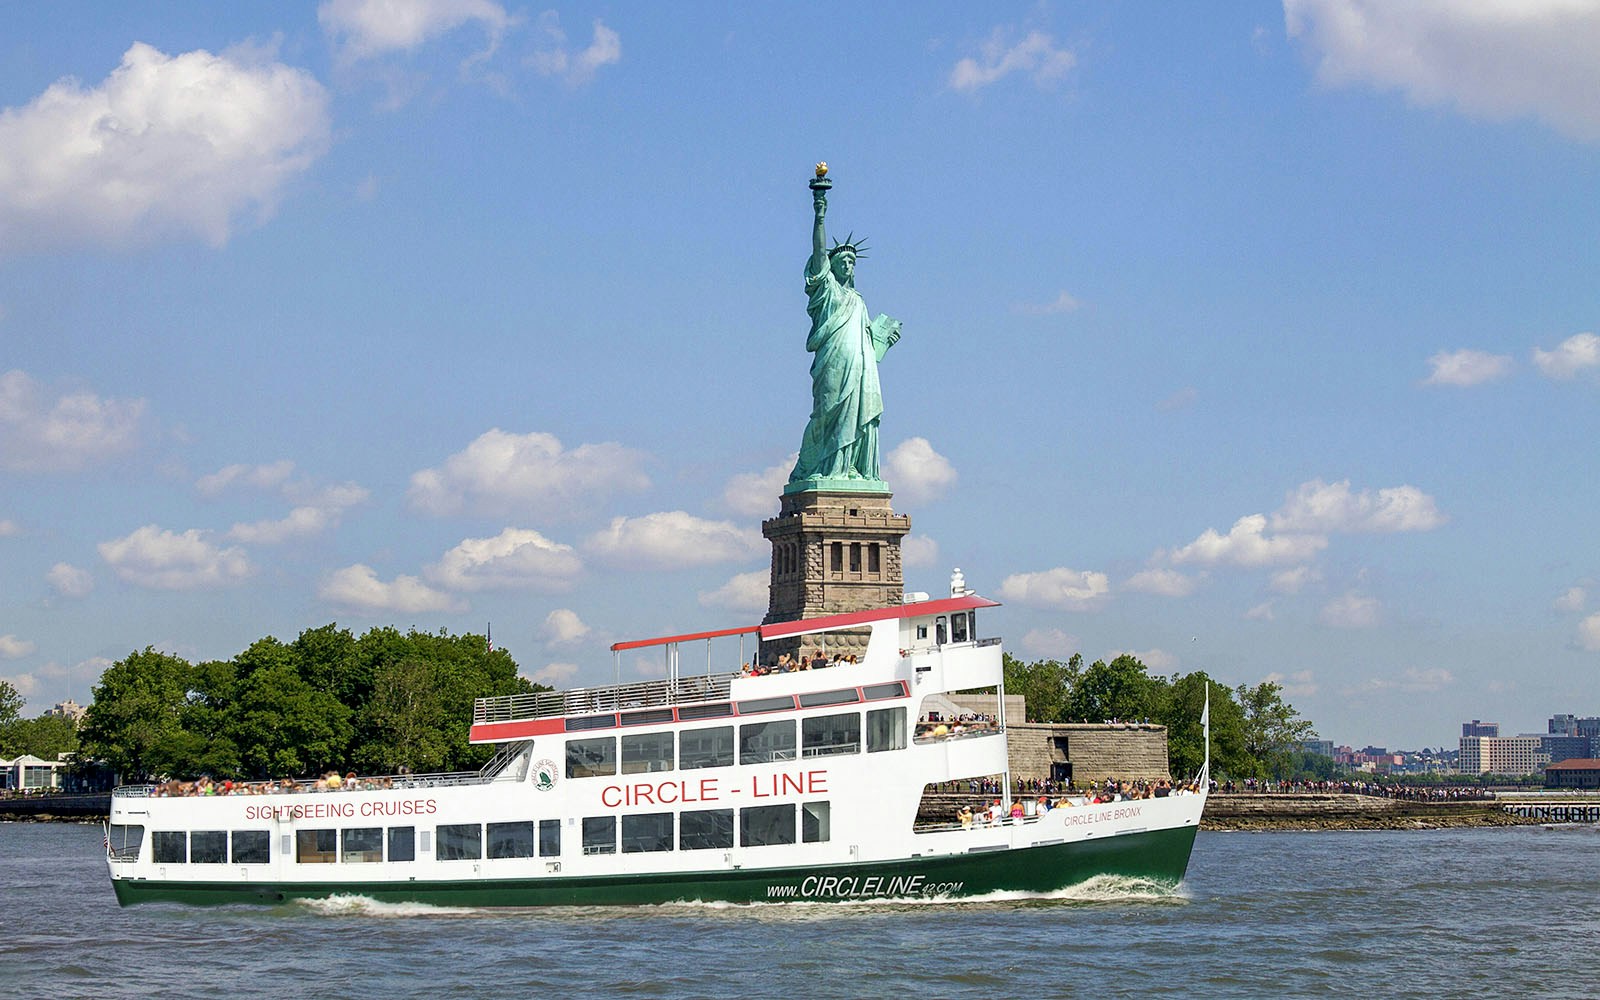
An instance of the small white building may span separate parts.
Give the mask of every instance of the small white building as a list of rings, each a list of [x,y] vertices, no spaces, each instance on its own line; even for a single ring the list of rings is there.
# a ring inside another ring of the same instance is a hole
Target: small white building
[[[0,759],[0,790],[19,791],[60,788],[60,772],[68,766],[68,762],[64,760],[48,761],[29,754],[25,754],[13,759]]]

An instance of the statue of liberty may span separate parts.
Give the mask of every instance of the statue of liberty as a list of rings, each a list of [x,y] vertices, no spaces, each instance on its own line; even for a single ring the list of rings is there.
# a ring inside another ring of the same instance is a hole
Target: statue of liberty
[[[868,248],[852,234],[843,242],[827,248],[824,222],[831,182],[826,179],[827,164],[819,164],[812,182],[814,219],[811,255],[804,271],[811,327],[805,348],[814,355],[811,366],[813,405],[796,465],[784,490],[786,494],[818,489],[888,492],[888,488],[878,474],[878,428],[883,409],[877,364],[900,337],[901,322],[882,314],[872,320],[854,283],[855,265]]]

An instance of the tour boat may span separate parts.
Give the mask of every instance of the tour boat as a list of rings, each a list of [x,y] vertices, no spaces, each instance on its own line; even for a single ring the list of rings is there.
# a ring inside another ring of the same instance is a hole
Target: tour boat
[[[894,607],[618,644],[614,653],[656,647],[665,654],[665,679],[486,699],[476,702],[471,742],[498,745],[496,756],[479,772],[361,779],[322,789],[303,782],[233,788],[229,794],[161,795],[162,786],[122,786],[113,794],[106,840],[109,870],[118,902],[261,903],[341,895],[449,906],[645,904],[697,901],[748,903],[958,898],[1002,894],[1047,894],[1108,873],[1175,886],[1184,876],[1206,797],[1206,771],[1191,794],[1044,808],[1030,795],[1014,817],[1000,640],[979,637],[977,611],[998,606],[956,583],[949,598],[914,594]],[[756,663],[772,648],[823,650],[830,666],[782,672],[683,673],[682,645],[735,636],[756,639]],[[927,788],[988,777],[1002,805],[972,821],[917,818]],[[831,651],[854,649],[856,662],[832,662]]]

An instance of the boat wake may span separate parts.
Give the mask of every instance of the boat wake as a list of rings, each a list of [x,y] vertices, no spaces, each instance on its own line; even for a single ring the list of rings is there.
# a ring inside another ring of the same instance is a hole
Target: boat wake
[[[449,907],[416,902],[385,902],[365,896],[352,894],[310,899],[297,899],[290,904],[320,916],[354,916],[384,918],[401,918],[455,916],[464,916],[490,911],[467,907]]]

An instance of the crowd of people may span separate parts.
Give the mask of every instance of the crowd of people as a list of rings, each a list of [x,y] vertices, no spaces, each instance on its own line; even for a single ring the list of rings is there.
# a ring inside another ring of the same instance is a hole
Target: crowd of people
[[[150,794],[155,797],[176,797],[286,794],[291,793],[391,789],[396,787],[392,776],[359,778],[353,770],[344,775],[332,770],[313,781],[300,781],[288,778],[279,780],[253,781],[214,780],[207,775],[193,781],[171,780],[154,785]]]
[[[938,740],[992,732],[998,726],[994,716],[983,713],[965,713],[945,718],[942,712],[930,712],[918,720],[915,730],[916,741]]]
[[[1275,794],[1350,794],[1416,801],[1473,801],[1491,799],[1495,796],[1489,789],[1477,785],[1419,786],[1356,780],[1299,780],[1295,781],[1247,778],[1240,781],[1227,780],[1219,787],[1222,792],[1230,794],[1270,793]]]
[[[773,664],[761,664],[754,662],[743,665],[740,672],[745,676],[763,676],[771,674],[823,669],[836,666],[853,665],[859,663],[857,654],[834,653],[830,659],[820,648],[812,652],[802,650],[797,656],[782,652]]]
[[[964,805],[957,809],[955,818],[962,828],[1002,825],[1007,819],[1017,822],[1032,816],[1040,816],[1052,810],[1108,803],[1199,794],[1198,786],[1192,782],[1173,782],[1165,778],[1154,781],[1120,781],[1107,778],[1103,783],[1092,784],[1082,789],[1068,787],[1056,793],[1041,792],[1036,795],[1024,793],[1013,799],[1008,810],[1000,798],[993,798],[987,806]],[[981,779],[986,791],[1000,783],[994,779]],[[1018,779],[1019,792],[1023,792],[1024,780]],[[942,785],[961,785],[963,782],[947,782]],[[1034,783],[1047,785],[1052,782]]]

